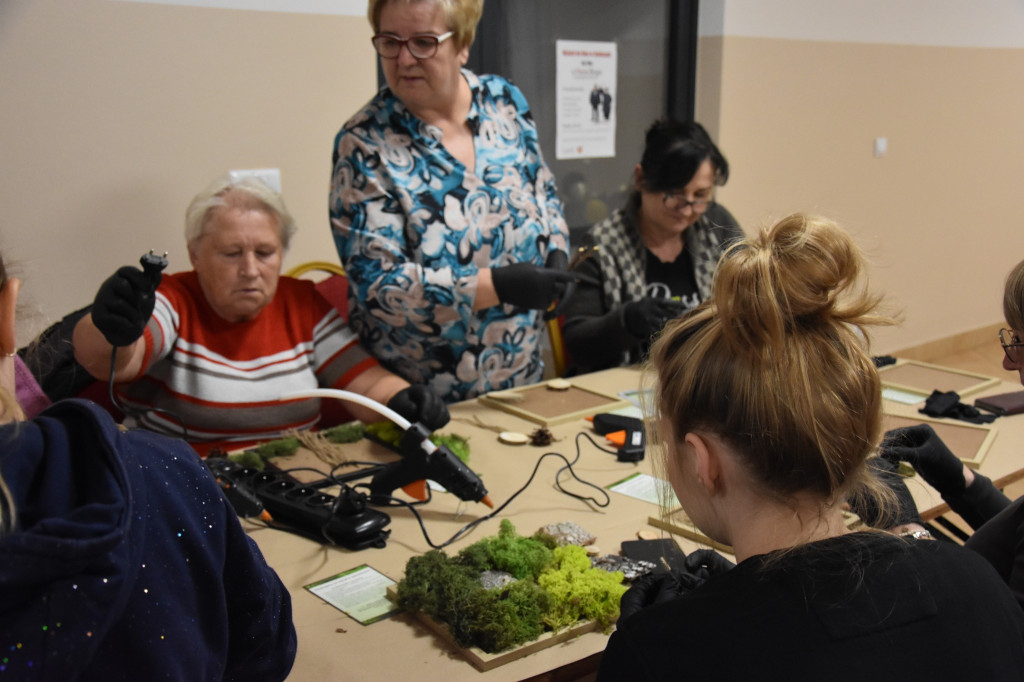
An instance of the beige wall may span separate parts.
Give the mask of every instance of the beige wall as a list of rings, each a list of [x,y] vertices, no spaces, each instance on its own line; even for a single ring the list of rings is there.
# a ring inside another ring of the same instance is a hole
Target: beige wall
[[[100,0],[5,0],[0,6],[0,156],[4,171],[0,191],[0,248],[21,262],[26,302],[38,311],[34,325],[22,326],[22,342],[49,321],[89,302],[103,277],[150,248],[169,251],[172,270],[188,268],[181,232],[184,207],[198,188],[228,168],[280,167],[284,194],[301,227],[286,265],[313,259],[336,260],[325,217],[331,142],[338,127],[375,89],[374,60],[364,17],[214,9]],[[1021,32],[1010,26],[1019,11],[1010,0],[980,0],[959,17],[938,17],[924,11],[930,0],[725,0],[702,0],[702,12],[724,29],[700,40],[697,116],[712,129],[733,165],[733,176],[720,197],[749,230],[766,218],[797,210],[819,211],[842,221],[871,255],[873,281],[904,310],[904,325],[878,333],[876,351],[887,352],[998,322],[1002,277],[1024,254],[1021,235],[1024,195],[1017,186],[1024,176],[1024,91],[1014,86],[1024,71],[1024,45],[997,46]],[[914,22],[874,20],[894,8],[918,17]],[[927,38],[938,33],[946,43],[963,38],[979,47],[930,45]],[[872,157],[873,138],[886,136],[890,152],[883,158]],[[877,42],[858,37],[881,26],[887,33]]]
[[[708,123],[730,161],[732,176],[719,197],[749,231],[768,219],[799,210],[819,212],[839,220],[855,236],[870,257],[872,283],[903,310],[903,325],[876,333],[876,352],[888,352],[1000,322],[1003,278],[1024,255],[1024,191],[1024,91],[1015,86],[1024,70],[1024,47],[962,47],[729,35],[728,22],[724,34],[702,37],[699,46],[698,118]],[[887,137],[889,152],[882,158],[872,156],[875,137]]]
[[[375,91],[375,65],[365,17],[208,9],[98,0],[5,0],[0,6],[0,153],[4,176],[0,188],[0,248],[18,263],[24,281],[23,302],[36,310],[35,324],[23,325],[20,336],[23,343],[45,324],[89,302],[101,281],[122,264],[136,263],[146,249],[168,250],[171,271],[189,268],[182,235],[184,208],[198,190],[227,169],[279,167],[284,196],[300,227],[285,266],[311,259],[337,260],[326,219],[332,139],[339,127]]]

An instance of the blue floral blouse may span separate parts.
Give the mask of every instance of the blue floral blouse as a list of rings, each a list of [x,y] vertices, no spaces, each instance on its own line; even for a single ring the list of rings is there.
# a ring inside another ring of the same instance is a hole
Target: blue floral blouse
[[[521,91],[503,78],[491,75],[479,76],[463,70],[473,96],[467,121],[475,136],[476,170],[471,172],[442,146],[440,130],[419,120],[385,87],[339,131],[335,141],[330,208],[333,236],[349,281],[350,326],[357,331],[364,346],[388,368],[413,383],[426,383],[449,403],[540,380],[544,368],[539,345],[542,332],[539,313],[502,304],[474,312],[478,270],[525,262],[543,265],[551,249],[568,252],[568,231],[553,177],[543,160],[532,115]]]

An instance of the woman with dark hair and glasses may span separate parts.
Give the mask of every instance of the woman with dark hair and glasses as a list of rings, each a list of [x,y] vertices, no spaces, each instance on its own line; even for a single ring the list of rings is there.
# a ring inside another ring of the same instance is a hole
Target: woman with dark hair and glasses
[[[658,120],[647,130],[643,155],[633,174],[633,189],[624,207],[590,229],[575,270],[599,282],[596,286],[582,283],[564,308],[563,332],[572,374],[640,362],[652,338],[667,321],[692,309],[710,294],[712,278],[719,259],[729,244],[744,234],[730,212],[714,202],[715,187],[726,183],[730,171],[726,160],[700,123]]]
[[[893,461],[903,460],[909,463],[975,531],[964,545],[985,557],[1009,585],[1020,603],[1024,608],[1024,496],[1011,502],[987,477],[966,467],[948,448],[927,424],[888,432],[882,455]],[[1018,372],[1020,381],[1024,383],[1024,268],[1023,260],[1009,272],[1004,289],[1003,307],[1005,319],[1010,328],[1000,330],[999,339],[1004,351],[1003,366],[1005,370]]]
[[[426,383],[449,403],[488,392],[536,382],[542,378],[540,313],[565,294],[574,276],[564,271],[568,260],[568,229],[552,175],[543,160],[532,114],[521,90],[500,76],[477,75],[464,68],[483,7],[483,0],[370,0],[368,13],[387,86],[343,126],[335,141],[330,211],[334,239],[349,280],[350,322],[366,348],[387,368],[414,383]]]

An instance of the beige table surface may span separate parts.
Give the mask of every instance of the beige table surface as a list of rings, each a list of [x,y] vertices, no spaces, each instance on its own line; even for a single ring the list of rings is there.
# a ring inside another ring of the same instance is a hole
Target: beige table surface
[[[249,524],[248,530],[292,594],[294,618],[298,635],[298,654],[290,680],[523,680],[565,667],[588,668],[607,644],[607,634],[589,633],[482,674],[454,650],[405,613],[364,627],[303,587],[366,563],[398,581],[409,558],[430,549],[412,515],[405,509],[388,509],[392,532],[384,549],[369,549],[355,552],[322,545],[290,534]],[[532,534],[540,525],[573,520],[598,537],[596,543],[604,553],[618,553],[621,541],[635,539],[638,530],[654,530],[646,521],[658,506],[609,491],[611,505],[602,509],[558,493],[553,484],[562,460],[545,458],[533,483],[500,516],[510,519],[522,535]],[[497,506],[524,484],[541,454],[554,450],[572,459],[576,452],[575,437],[579,432],[593,433],[583,418],[550,428],[559,441],[548,447],[503,445],[494,432],[460,421],[475,416],[508,430],[530,433],[537,425],[524,419],[481,405],[474,400],[452,406],[453,423],[441,431],[459,433],[470,438],[472,468],[479,473]],[[980,470],[997,481],[1023,476],[1024,462],[1017,444],[1024,443],[1024,416],[1004,417],[995,422],[999,432]],[[437,544],[446,540],[464,524],[490,511],[481,504],[460,505],[454,495],[440,494],[421,510],[431,539]],[[582,478],[604,487],[637,472],[652,473],[650,455],[640,464],[621,463],[581,438],[581,458],[575,469]],[[630,368],[617,368],[572,379],[580,387],[610,393],[637,388],[640,372]],[[929,518],[943,511],[941,498],[916,477],[908,483],[925,517]],[[498,530],[499,518],[488,521],[445,550],[450,554]],[[384,452],[377,445],[364,441],[351,445],[353,460]],[[886,402],[895,413],[916,414],[917,407]],[[1020,390],[1020,385],[1004,382],[983,394]],[[583,495],[595,492],[571,480],[562,485]],[[686,552],[699,546],[684,538],[676,538]],[[544,679],[559,679],[558,672]]]

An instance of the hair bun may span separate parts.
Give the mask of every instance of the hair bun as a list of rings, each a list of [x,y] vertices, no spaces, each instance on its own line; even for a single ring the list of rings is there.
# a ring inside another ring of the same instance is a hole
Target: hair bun
[[[864,268],[862,255],[850,236],[831,220],[817,216],[793,213],[736,246],[721,263],[716,276],[713,299],[721,317],[727,339],[754,351],[786,342],[787,335],[837,322],[859,325],[870,322],[866,317],[878,302],[878,297],[869,295],[855,286]]]

